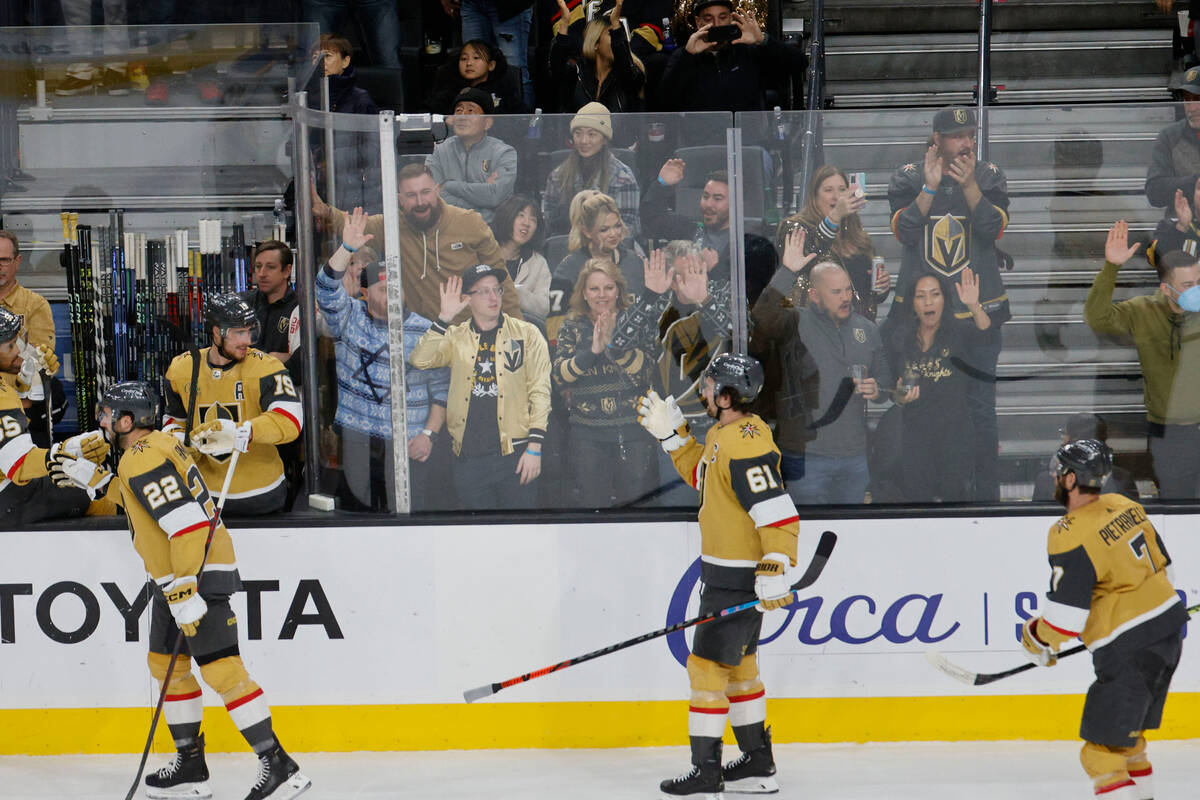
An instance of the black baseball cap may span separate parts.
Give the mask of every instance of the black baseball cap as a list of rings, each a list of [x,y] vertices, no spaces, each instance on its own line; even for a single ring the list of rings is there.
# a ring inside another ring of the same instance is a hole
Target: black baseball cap
[[[387,277],[386,265],[383,262],[378,261],[365,265],[360,276],[360,283],[363,288],[367,288],[381,281],[386,281]]]
[[[491,276],[495,277],[502,284],[507,273],[506,272],[486,264],[477,264],[466,271],[462,276],[462,291],[464,294],[469,292],[478,281],[486,277]]]
[[[1180,80],[1180,84],[1176,89],[1193,94],[1200,95],[1200,67],[1193,67],[1185,72]]]
[[[467,87],[458,93],[452,102],[449,113],[453,114],[458,104],[462,102],[470,102],[479,106],[485,115],[491,115],[495,113],[495,109],[492,96],[489,92],[473,87]]]
[[[692,5],[691,14],[693,17],[697,15],[703,10],[708,7],[716,5],[721,5],[726,7],[733,11],[734,7],[733,0],[695,0]]]
[[[932,128],[933,132],[944,135],[960,133],[966,130],[974,130],[978,127],[974,109],[963,107],[948,107],[940,110],[934,114]]]

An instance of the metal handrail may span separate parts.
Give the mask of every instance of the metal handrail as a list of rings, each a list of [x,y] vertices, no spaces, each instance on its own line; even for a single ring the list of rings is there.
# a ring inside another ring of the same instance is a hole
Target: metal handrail
[[[980,10],[978,45],[978,60],[976,100],[978,128],[977,133],[977,159],[982,162],[987,160],[988,146],[988,126],[987,107],[991,101],[991,70],[990,66],[992,21],[992,0],[979,0]]]

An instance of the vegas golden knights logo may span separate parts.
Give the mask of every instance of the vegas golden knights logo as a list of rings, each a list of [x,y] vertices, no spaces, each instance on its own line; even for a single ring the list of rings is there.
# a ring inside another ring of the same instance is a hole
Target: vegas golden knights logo
[[[967,218],[947,214],[925,227],[925,262],[935,271],[947,277],[955,275],[970,264],[970,229],[964,224]]]
[[[965,109],[955,108],[953,113],[954,121],[961,126],[967,122],[967,115]]]

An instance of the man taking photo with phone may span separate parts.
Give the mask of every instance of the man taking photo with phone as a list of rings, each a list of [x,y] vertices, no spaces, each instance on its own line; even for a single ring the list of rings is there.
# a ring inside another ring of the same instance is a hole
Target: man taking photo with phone
[[[765,109],[762,85],[772,85],[789,72],[798,73],[804,69],[804,52],[767,37],[753,15],[744,15],[734,11],[733,0],[694,0],[691,14],[696,28],[684,47],[673,52],[660,81],[659,102],[661,109],[673,111],[751,111]]]

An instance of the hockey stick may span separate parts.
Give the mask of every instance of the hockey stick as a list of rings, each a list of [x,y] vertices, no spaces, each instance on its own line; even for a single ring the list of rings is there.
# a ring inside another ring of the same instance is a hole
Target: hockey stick
[[[680,630],[751,609],[758,605],[760,601],[755,600],[675,624],[526,674],[497,683],[487,684],[464,692],[464,699],[468,703],[493,695],[505,688],[537,678]],[[821,536],[813,557],[804,574],[791,588],[792,593],[805,589],[818,579],[836,543],[837,537],[833,531],[824,531]]]
[[[977,673],[952,663],[940,651],[927,651],[925,655],[927,661],[938,670],[963,683],[976,686],[985,685],[1035,668],[1040,665],[1031,662],[1027,663],[1017,667],[996,673]],[[1080,644],[1057,654],[1058,660],[1075,655],[1086,650],[1086,645]],[[1189,616],[1200,610],[1200,603],[1186,608]]]
[[[171,657],[162,683],[143,752],[135,778],[124,800],[132,800],[139,787],[165,700],[171,675],[177,662],[184,639],[184,635],[181,630],[177,636]],[[199,591],[199,580],[205,566],[215,531],[220,520],[240,453],[236,448],[232,452],[229,464],[207,535],[205,550],[197,577],[197,591]]]

